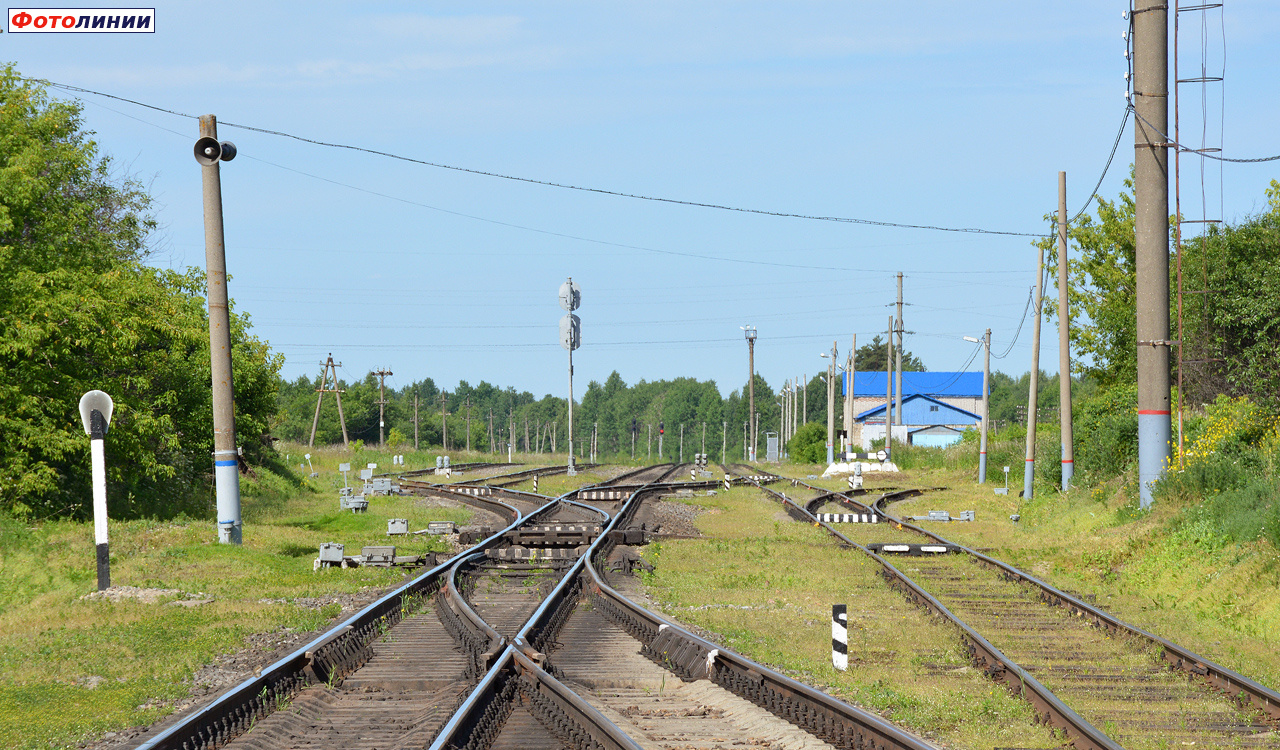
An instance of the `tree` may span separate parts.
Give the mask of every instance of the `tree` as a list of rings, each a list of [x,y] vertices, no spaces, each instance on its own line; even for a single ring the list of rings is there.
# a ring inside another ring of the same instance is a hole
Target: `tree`
[[[1211,225],[1204,237],[1185,239],[1181,249],[1183,253],[1184,288],[1201,293],[1184,294],[1184,347],[1186,402],[1193,404],[1211,404],[1219,394],[1250,397],[1261,404],[1280,405],[1280,368],[1275,367],[1280,355],[1280,290],[1274,281],[1280,274],[1280,182],[1273,180],[1266,192],[1270,210],[1247,218],[1235,225]]]
[[[1069,253],[1068,270],[1069,282],[1070,342],[1074,357],[1073,371],[1093,377],[1103,389],[1119,382],[1134,382],[1136,377],[1136,260],[1133,185],[1132,176],[1124,182],[1126,189],[1114,202],[1098,197],[1098,219],[1083,215],[1067,228],[1073,246]],[[1036,242],[1046,250],[1048,278],[1056,278],[1057,260],[1056,215],[1047,215],[1045,219],[1054,225],[1053,235]],[[1044,304],[1044,314],[1050,320],[1056,320],[1057,305]]]
[[[11,65],[0,69],[0,320],[0,509],[21,515],[86,517],[91,511],[87,439],[80,424],[76,402],[85,391],[98,388],[111,394],[117,406],[106,445],[112,516],[204,514],[208,503],[198,486],[211,474],[212,429],[207,318],[202,297],[203,273],[161,271],[145,266],[146,240],[155,223],[148,213],[150,201],[135,181],[114,177],[109,159],[100,156],[83,125],[78,104],[50,100],[42,87],[21,78]],[[248,318],[232,315],[232,332],[238,433],[250,459],[267,449],[263,439],[274,404],[280,358],[248,333]]]
[[[886,361],[888,357],[888,341],[876,334],[870,343],[862,346],[857,349],[855,360],[855,366],[858,371],[886,371]],[[902,371],[922,372],[927,370],[920,359],[905,349],[902,354]],[[896,369],[896,360],[894,365]]]

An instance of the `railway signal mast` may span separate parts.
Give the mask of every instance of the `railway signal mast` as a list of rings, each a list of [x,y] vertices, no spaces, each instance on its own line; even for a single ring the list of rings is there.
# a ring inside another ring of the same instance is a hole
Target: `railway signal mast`
[[[756,326],[741,326],[749,346],[749,371],[748,390],[749,396],[748,415],[751,422],[750,435],[750,445],[748,461],[752,462],[756,461],[757,449],[756,436],[758,421],[754,405],[754,345],[757,335]]]
[[[580,331],[581,327],[580,318],[572,312],[580,307],[581,293],[579,285],[573,282],[570,276],[559,288],[559,305],[568,313],[560,320],[560,345],[568,351],[568,376],[569,380],[568,403],[568,455],[567,474],[575,477],[577,473],[574,466],[573,437],[573,351],[580,347],[581,341]]]

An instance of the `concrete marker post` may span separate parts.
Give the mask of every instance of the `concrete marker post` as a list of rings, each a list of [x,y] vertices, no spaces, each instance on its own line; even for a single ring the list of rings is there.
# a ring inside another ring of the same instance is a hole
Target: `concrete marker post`
[[[843,671],[848,669],[848,651],[847,604],[832,604],[832,659],[834,668]]]
[[[112,399],[105,393],[99,390],[93,390],[84,394],[78,403],[85,431],[90,438],[92,495],[94,516],[95,544],[98,590],[102,591],[111,587],[110,574],[107,501],[106,496],[104,442],[114,407]]]

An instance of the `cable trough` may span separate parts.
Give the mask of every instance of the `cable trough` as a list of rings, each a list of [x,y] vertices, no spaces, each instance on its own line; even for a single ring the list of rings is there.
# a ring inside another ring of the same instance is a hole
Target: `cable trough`
[[[789,750],[933,747],[899,728],[705,640],[636,603],[621,592],[640,590],[628,567],[615,565],[627,542],[642,543],[649,534],[633,521],[642,503],[678,489],[712,490],[722,482],[670,481],[683,467],[668,465],[646,469],[548,501],[530,514],[511,508],[516,520],[447,563],[434,567],[302,649],[143,743],[144,748],[308,748],[331,747],[517,749],[634,750],[664,746],[764,745]],[[575,498],[618,485],[634,487],[608,510]],[[562,554],[515,557],[500,551],[517,547],[568,550]]]
[[[915,603],[955,623],[974,662],[992,678],[1031,702],[1043,720],[1067,731],[1075,748],[1213,747],[1277,747],[1275,726],[1280,715],[1280,694],[1173,643],[1131,625],[1014,567],[888,514],[887,504],[924,493],[921,489],[889,491],[869,504],[855,500],[852,493],[837,493],[794,480],[793,484],[818,493],[804,502],[767,488],[761,489],[782,503],[792,517],[822,526],[844,546],[860,550],[877,561],[887,582]],[[877,515],[878,524],[841,524],[839,530],[815,515],[834,506],[841,511]],[[892,563],[890,554],[912,554],[907,563]],[[946,548],[932,555],[922,552],[927,547]]]

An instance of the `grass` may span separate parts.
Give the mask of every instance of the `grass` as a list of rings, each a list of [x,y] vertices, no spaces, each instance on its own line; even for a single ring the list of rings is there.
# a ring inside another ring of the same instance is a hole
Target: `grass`
[[[686,501],[709,508],[696,522],[707,538],[651,543],[644,552],[656,570],[645,576],[649,593],[669,615],[715,633],[725,645],[923,733],[957,747],[1059,747],[1047,728],[1037,724],[1030,706],[989,682],[970,666],[956,629],[926,615],[887,587],[870,558],[835,548],[825,531],[791,521],[777,504],[750,488],[737,487],[730,491]],[[849,603],[850,669],[838,673],[830,664],[830,616],[832,603]]]
[[[1064,590],[1087,598],[1129,623],[1159,635],[1274,689],[1280,684],[1280,551],[1265,538],[1236,542],[1224,536],[1219,526],[1199,517],[1200,508],[1215,501],[1212,496],[1198,503],[1161,496],[1150,511],[1139,511],[1129,492],[1132,481],[1126,474],[1096,487],[1081,487],[1066,493],[1038,482],[1033,500],[994,495],[991,488],[1003,483],[977,485],[971,472],[944,467],[909,472],[911,486],[947,486],[946,492],[931,493],[894,504],[891,510],[897,516],[924,515],[928,510],[977,511],[974,523],[920,524],[952,540],[983,550]],[[836,480],[810,482],[835,489],[842,485]],[[1016,524],[1008,519],[1013,513],[1021,516]]]
[[[366,544],[396,544],[400,555],[444,550],[439,540],[427,536],[387,539],[388,518],[407,518],[413,531],[436,519],[466,523],[471,513],[461,509],[418,507],[412,498],[371,498],[369,513],[356,515],[338,510],[337,488],[343,485],[336,464],[352,457],[339,451],[313,450],[316,478],[259,472],[259,480],[242,479],[243,546],[218,545],[216,527],[210,519],[140,520],[110,523],[112,584],[171,589],[210,596],[213,603],[191,607],[81,599],[97,588],[92,524],[61,521],[32,526],[0,517],[0,748],[70,748],[113,729],[150,723],[172,711],[174,702],[188,695],[195,672],[221,655],[245,649],[251,634],[309,631],[326,625],[339,615],[339,605],[302,601],[395,584],[404,578],[402,570],[367,568],[313,572],[312,563],[321,542],[342,542],[350,555]],[[364,453],[389,469],[391,454]],[[420,456],[422,467],[434,466],[434,456]],[[406,469],[414,467],[406,451]]]

